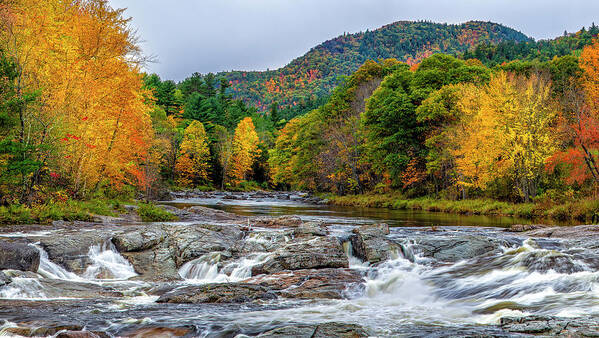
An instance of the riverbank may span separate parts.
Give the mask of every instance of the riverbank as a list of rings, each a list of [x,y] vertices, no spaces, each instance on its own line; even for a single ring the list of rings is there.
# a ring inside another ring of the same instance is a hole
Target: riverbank
[[[301,193],[254,192],[250,193],[197,192],[186,198],[179,196],[166,206],[155,206],[178,216],[178,223],[145,223],[138,219],[112,218],[102,222],[55,222],[52,227],[24,225],[0,228],[0,291],[0,333],[21,336],[161,336],[356,337],[379,336],[509,336],[521,334],[566,335],[597,334],[596,272],[599,268],[599,252],[596,245],[597,226],[559,227],[522,226],[510,228],[441,226],[434,230],[429,227],[386,226],[356,210],[355,216],[337,214],[336,208],[308,203],[317,198]],[[242,214],[221,210],[233,205],[242,206]],[[123,206],[132,215],[138,212],[131,206]]]
[[[593,223],[599,221],[599,200],[587,199],[562,203],[525,203],[517,204],[488,199],[461,200],[457,201],[429,198],[406,199],[396,194],[365,194],[361,195],[349,195],[345,196],[323,195],[332,205],[372,208],[387,208],[397,210],[417,210],[458,214],[517,217],[532,220],[550,220],[559,222],[584,223]]]

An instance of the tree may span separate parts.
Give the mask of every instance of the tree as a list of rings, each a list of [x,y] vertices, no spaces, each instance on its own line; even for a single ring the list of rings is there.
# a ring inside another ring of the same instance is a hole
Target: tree
[[[228,173],[229,181],[235,185],[246,179],[252,167],[254,160],[259,154],[258,145],[260,141],[251,118],[247,117],[240,121],[235,131],[232,144],[232,158],[234,161],[232,164],[230,173]]]
[[[547,78],[534,74],[529,78],[507,74],[501,71],[492,78],[490,83],[481,90],[473,89],[462,98],[461,103],[466,116],[462,123],[462,130],[457,134],[458,146],[453,153],[457,167],[463,178],[461,184],[484,188],[490,183],[498,178],[507,177],[511,178],[517,194],[526,202],[536,195],[547,159],[557,150],[557,142],[555,138],[556,110],[551,97],[551,85]]]
[[[178,159],[175,167],[179,183],[183,186],[195,186],[199,184],[203,184],[208,182],[208,174],[210,154],[208,146],[206,132],[202,123],[198,121],[192,121],[190,125],[185,129]]]
[[[225,127],[218,125],[216,125],[213,130],[215,142],[214,143],[214,154],[217,162],[220,168],[220,175],[221,189],[224,189],[226,179],[231,167],[231,161],[233,153],[232,146],[233,144],[231,135]]]

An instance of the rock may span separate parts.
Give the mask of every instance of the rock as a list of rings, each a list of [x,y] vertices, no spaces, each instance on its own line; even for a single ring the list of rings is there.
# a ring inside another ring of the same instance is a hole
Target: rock
[[[12,282],[12,278],[4,273],[5,272],[0,271],[0,287],[1,287],[5,285],[9,284]]]
[[[29,272],[11,271],[10,274],[13,279],[11,283],[4,286],[0,286],[0,289],[5,288],[14,288],[25,294],[29,297],[62,298],[62,297],[86,299],[107,298],[123,297],[123,293],[112,286],[93,283],[71,281],[67,280],[44,278],[38,279],[36,275]]]
[[[335,323],[327,323],[318,325],[312,337],[314,338],[337,337],[353,338],[364,337],[368,337],[368,334],[364,328],[360,326],[355,324]]]
[[[238,222],[247,221],[247,217],[215,209],[199,206],[195,206],[185,209],[190,212],[195,216],[194,219],[205,219],[211,221],[233,221]]]
[[[352,231],[354,235],[350,237],[353,254],[357,257],[364,261],[368,261],[372,264],[380,263],[392,257],[398,250],[399,246],[387,239],[386,237],[390,232],[387,224],[378,224],[376,225],[367,225],[357,228]]]
[[[235,226],[230,226],[203,224],[195,225],[177,225],[173,226],[163,225],[138,229],[113,237],[113,242],[122,255],[129,260],[139,275],[138,279],[161,281],[177,280],[181,278],[178,273],[178,268],[187,262],[209,253],[216,252],[227,253],[229,249],[243,238],[244,233]]]
[[[582,225],[578,226],[550,227],[540,228],[525,232],[526,235],[533,237],[563,238],[578,239],[584,239],[595,238],[599,237],[599,225]]]
[[[136,252],[146,250],[157,246],[166,237],[166,233],[161,226],[148,226],[138,230],[132,231],[116,235],[111,240],[119,252]]]
[[[76,331],[66,330],[68,331],[63,331],[59,333],[54,337],[58,338],[100,338],[101,336],[93,332],[89,331]]]
[[[314,236],[326,236],[328,233],[327,229],[323,225],[322,223],[312,222],[307,223],[303,223],[293,230],[293,234],[295,237]]]
[[[103,243],[109,238],[110,234],[108,231],[101,229],[86,231],[78,229],[58,233],[38,238],[40,245],[47,253],[50,260],[55,263],[62,266],[68,270],[82,275],[91,263],[88,255],[90,247],[94,245],[98,245]]]
[[[175,259],[175,253],[171,247],[166,242],[162,242],[158,246],[148,250],[136,252],[121,252],[121,255],[127,259],[132,265],[139,276],[134,279],[158,281],[170,281],[182,279],[181,278],[178,273],[178,268]]]
[[[73,324],[74,325],[60,325],[44,327],[22,327],[24,326],[2,328],[2,332],[5,334],[9,334],[21,336],[38,337],[42,336],[44,337],[56,335],[58,332],[80,331],[84,328],[82,326]]]
[[[164,338],[173,337],[178,337],[189,336],[193,334],[194,330],[190,327],[177,327],[173,328],[165,327],[153,327],[149,328],[141,328],[131,332],[124,333],[123,336],[131,338],[159,338],[166,337]]]
[[[251,220],[252,225],[259,227],[274,228],[281,228],[279,227],[290,228],[297,227],[303,223],[300,217],[296,216],[281,216],[279,217],[256,217]]]
[[[316,329],[316,325],[303,325],[299,324],[295,325],[285,326],[273,329],[260,334],[256,337],[265,338],[284,338],[288,337],[301,338],[312,338]]]
[[[548,225],[538,224],[514,224],[516,225],[511,225],[510,228],[506,229],[506,231],[513,232],[524,232],[532,230],[540,229],[550,227],[552,227]]]
[[[284,337],[307,338],[314,338],[337,337],[351,338],[368,337],[368,334],[364,328],[356,324],[336,323],[327,323],[315,325],[291,325],[278,328],[262,333],[257,337],[266,338]]]
[[[327,268],[325,269],[314,269],[290,271],[284,271],[269,275],[254,277],[244,281],[244,283],[249,283],[256,284],[267,287],[283,297],[288,298],[293,298],[312,299],[316,298],[337,299],[347,298],[346,292],[348,289],[362,287],[363,277],[358,271],[349,269],[337,269]]]
[[[496,250],[502,245],[508,246],[508,244],[489,237],[479,236],[468,235],[457,237],[426,237],[420,238],[417,242],[416,251],[427,257],[432,257],[441,262],[457,262],[463,260],[468,259],[487,254]]]
[[[569,318],[533,315],[522,317],[504,317],[500,319],[500,325],[503,330],[510,333],[544,335],[576,337],[595,337],[599,336],[599,319],[591,317]]]
[[[343,250],[341,244],[338,239],[331,237],[325,237],[316,236],[296,239],[273,252],[273,256],[263,264],[256,265],[252,269],[252,275],[255,276],[261,274],[270,274],[286,270],[314,269],[327,268],[348,268],[349,264],[348,259]]]
[[[243,238],[244,233],[235,226],[225,225],[208,225],[201,224],[197,225],[190,225],[169,227],[168,231],[170,238],[170,243],[176,254],[176,261],[178,267],[187,262],[208,253],[219,251],[225,251],[231,248],[237,242]]]
[[[195,304],[202,303],[241,303],[259,300],[268,300],[278,298],[275,294],[266,288],[255,284],[239,283],[216,283],[211,284],[188,286],[175,289],[162,295],[157,301],[159,303],[191,303]]]
[[[35,248],[29,245],[21,243],[15,243],[0,241],[0,270],[7,270],[5,269],[28,271],[37,272],[40,262],[40,252]]]

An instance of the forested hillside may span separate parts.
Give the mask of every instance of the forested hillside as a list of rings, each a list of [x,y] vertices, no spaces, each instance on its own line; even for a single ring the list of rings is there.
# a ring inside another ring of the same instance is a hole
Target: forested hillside
[[[344,35],[322,43],[281,69],[263,72],[253,71],[238,71],[218,73],[230,81],[233,97],[240,99],[261,111],[269,108],[272,103],[278,104],[285,116],[301,114],[323,103],[323,101],[340,82],[340,76],[349,75],[355,71],[367,60],[394,58],[409,64],[414,64],[434,53],[458,54],[466,51],[476,45],[483,43],[495,44],[505,41],[514,41],[521,42],[531,40],[521,33],[498,24],[486,22],[469,22],[458,25],[441,24],[428,22],[411,22],[403,21],[387,25],[376,30]]]

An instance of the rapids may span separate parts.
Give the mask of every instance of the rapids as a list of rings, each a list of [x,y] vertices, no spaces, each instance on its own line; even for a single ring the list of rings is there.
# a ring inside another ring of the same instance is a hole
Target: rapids
[[[284,298],[239,304],[183,304],[157,303],[159,284],[141,279],[131,262],[120,253],[109,238],[101,243],[90,243],[86,259],[89,263],[85,270],[75,273],[50,260],[47,253],[39,243],[30,243],[40,251],[40,264],[37,272],[4,271],[13,281],[0,288],[0,333],[9,334],[19,323],[28,322],[41,326],[80,322],[88,330],[105,332],[111,335],[126,335],[147,327],[186,328],[188,334],[208,337],[251,336],[285,325],[306,325],[333,322],[360,324],[373,336],[508,335],[497,326],[501,317],[510,316],[541,315],[565,317],[599,316],[599,247],[593,239],[535,239],[504,231],[503,227],[519,220],[486,218],[482,226],[456,226],[455,222],[442,222],[439,215],[421,215],[401,218],[401,214],[341,210],[325,206],[310,206],[304,203],[269,199],[235,201],[212,199],[177,200],[171,204],[181,207],[192,204],[209,206],[248,215],[298,215],[306,221],[326,222],[331,235],[341,241],[351,269],[363,275],[361,286],[348,286],[342,299],[298,299]],[[251,252],[239,257],[230,257],[219,251],[204,254],[181,265],[177,271],[182,280],[166,283],[175,287],[244,281],[251,277],[253,269],[273,260],[277,251]],[[357,257],[349,239],[355,226],[383,221],[393,225],[386,238],[397,247],[386,261],[372,265]],[[496,247],[481,254],[462,257],[462,250],[453,256],[439,254],[440,250],[451,250],[460,240],[473,237],[489,239]],[[279,241],[287,242],[291,239],[284,234],[255,231],[246,236],[245,243],[265,247]],[[28,238],[26,233],[0,234],[0,238]],[[33,236],[61,236],[59,230]],[[430,231],[431,222],[442,225],[437,231]],[[468,225],[476,223],[475,219],[463,222]]]

